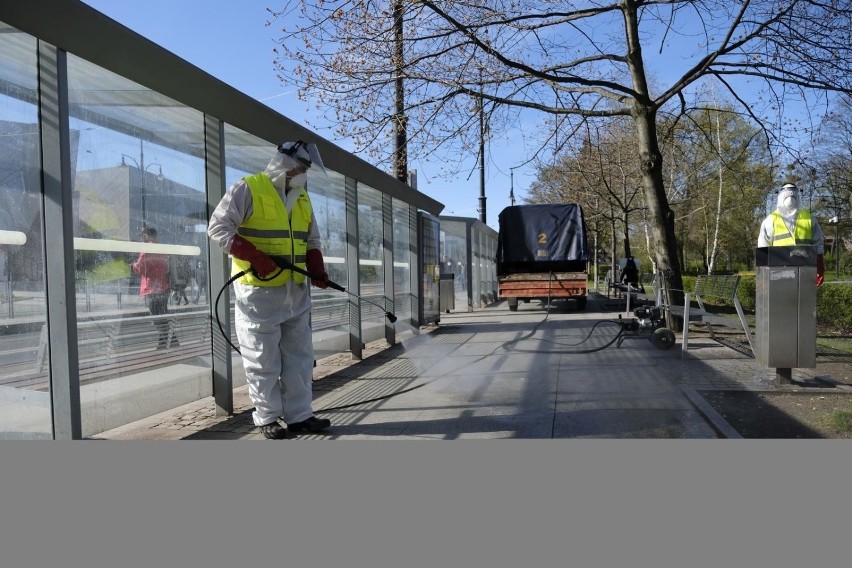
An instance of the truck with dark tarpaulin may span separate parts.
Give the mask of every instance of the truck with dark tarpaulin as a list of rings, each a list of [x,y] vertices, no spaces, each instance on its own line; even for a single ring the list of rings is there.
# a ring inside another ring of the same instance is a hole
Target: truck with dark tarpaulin
[[[498,215],[499,225],[497,255],[498,298],[507,300],[510,311],[516,311],[520,302],[538,300],[547,305],[554,300],[570,299],[575,301],[578,309],[583,310],[587,304],[589,255],[586,228],[582,209],[577,203],[520,205],[507,207]]]

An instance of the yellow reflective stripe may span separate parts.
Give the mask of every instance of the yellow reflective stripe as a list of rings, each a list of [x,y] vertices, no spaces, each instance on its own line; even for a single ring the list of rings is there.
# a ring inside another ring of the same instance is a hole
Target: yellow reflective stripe
[[[309,234],[312,208],[307,192],[302,189],[292,214],[288,215],[285,205],[271,182],[265,174],[262,173],[245,177],[255,204],[252,215],[244,221],[238,232],[255,245],[258,249],[274,258],[279,258],[303,270],[306,269],[307,238]],[[249,272],[239,280],[244,284],[259,286],[281,286],[292,279],[299,284],[305,282],[305,275],[285,269],[276,277],[268,281],[262,281],[256,278]],[[248,264],[234,258],[234,274],[239,269],[248,268]],[[269,212],[275,213],[270,217]]]
[[[274,230],[258,229],[243,227],[238,228],[238,234],[245,237],[268,238],[289,238],[291,233],[289,230],[282,230],[276,229]]]

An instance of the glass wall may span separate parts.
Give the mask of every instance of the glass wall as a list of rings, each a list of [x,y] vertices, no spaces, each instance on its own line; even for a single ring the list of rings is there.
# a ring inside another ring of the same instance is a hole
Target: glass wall
[[[441,219],[442,274],[453,274],[454,306],[454,311],[468,311],[470,303],[468,297],[467,272],[468,262],[467,222],[458,221]]]
[[[419,307],[420,315],[419,321],[421,325],[440,321],[439,289],[440,277],[440,222],[437,217],[424,212],[418,212],[418,248],[420,255],[419,275],[420,295]]]
[[[224,184],[225,188],[229,188],[243,177],[264,170],[275,150],[273,146],[264,140],[229,124],[223,124],[223,138],[225,161],[225,171]],[[231,365],[233,373],[232,388],[237,389],[245,386],[245,375],[241,357],[236,350],[231,350]],[[234,294],[228,294],[230,315],[229,319],[230,325],[228,330],[230,341],[235,347],[239,344],[236,334],[234,308]],[[218,296],[221,303],[226,294],[220,294],[220,290],[214,290],[212,294],[214,303]],[[220,254],[224,252],[217,245],[213,245],[212,254]],[[225,270],[226,281],[231,276],[231,268],[230,263]],[[220,326],[224,328],[221,322],[216,322],[216,332],[221,333]],[[214,314],[221,313],[214,310]]]
[[[19,9],[4,11],[2,17],[44,41],[0,22],[0,288],[0,438],[85,438],[215,394],[216,411],[233,411],[233,395],[220,385],[244,386],[239,358],[221,343],[211,309],[226,271],[221,250],[210,251],[206,231],[215,198],[242,176],[264,170],[280,141],[269,136],[300,139],[314,134],[182,61],[178,76],[170,72],[173,55],[75,3],[67,3],[68,27],[104,27],[104,37],[124,37],[140,56],[131,62],[106,56],[97,34],[81,38],[44,25],[38,8],[22,2]],[[332,280],[342,285],[359,282],[360,318],[352,318],[353,297],[340,291],[312,289],[312,329],[317,358],[350,350],[357,334],[364,343],[386,337],[385,311],[393,298],[396,316],[419,326],[437,317],[438,221],[429,211],[440,210],[440,204],[410,188],[401,200],[388,198],[400,189],[398,181],[318,137],[327,171],[322,177],[309,172],[308,187],[320,232],[326,267]],[[419,212],[428,216],[426,266],[419,268]],[[420,293],[428,294],[426,310],[421,312]],[[236,344],[232,309],[230,339]]]
[[[198,290],[197,281],[206,272],[207,252],[203,115],[199,112],[69,54],[68,71],[75,265],[82,428],[84,437],[211,395],[210,371],[211,359],[208,295]]]
[[[385,310],[381,308],[385,305],[383,246],[384,241],[382,213],[382,196],[380,192],[363,184],[358,185],[358,211],[359,241],[358,245],[359,257],[359,279],[360,295],[368,302],[361,302],[361,310],[362,342],[367,343],[384,337]]]
[[[497,300],[496,263],[496,254],[497,232],[477,219],[456,217],[445,217],[440,219],[441,241],[442,273],[453,272],[455,284],[455,311],[465,311],[472,308],[482,308]]]
[[[326,270],[331,281],[339,284],[345,288],[348,281],[347,258],[345,188],[345,177],[339,173],[328,170],[326,176],[309,177],[308,188],[314,213],[321,236],[321,248]],[[323,289],[311,287],[312,313],[311,317],[315,358],[320,358],[349,349],[349,303],[347,294],[329,288]]]
[[[496,248],[497,236],[496,231],[478,223],[471,227],[471,239],[473,276],[471,284],[472,288],[471,300],[474,307],[483,307],[497,300],[496,257]]]
[[[412,279],[412,267],[416,257],[413,253],[411,238],[412,232],[412,224],[416,222],[416,218],[411,214],[411,206],[395,198],[392,203],[393,251],[394,313],[400,321],[413,325],[412,318],[416,313],[415,297],[412,293],[411,285]]]
[[[0,438],[52,438],[52,417],[46,320],[45,281],[40,145],[37,99],[37,55],[35,38],[0,24],[4,29],[0,36],[0,164]]]

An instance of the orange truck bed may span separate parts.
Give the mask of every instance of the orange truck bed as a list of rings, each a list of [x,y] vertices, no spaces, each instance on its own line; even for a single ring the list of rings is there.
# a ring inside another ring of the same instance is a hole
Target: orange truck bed
[[[587,298],[587,272],[561,272],[559,273],[520,273],[498,276],[498,298],[509,300],[510,311],[515,311],[520,301],[540,300],[546,303],[548,299],[575,299],[579,308],[584,310]]]

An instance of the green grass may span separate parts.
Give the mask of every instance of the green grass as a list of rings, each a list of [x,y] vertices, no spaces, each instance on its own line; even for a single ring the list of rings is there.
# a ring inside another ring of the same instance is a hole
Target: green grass
[[[822,335],[817,335],[817,344],[823,346],[846,352],[852,352],[852,338],[847,336],[839,337],[834,337]]]
[[[827,417],[826,422],[827,426],[836,430],[844,432],[852,431],[852,411],[834,411]]]

